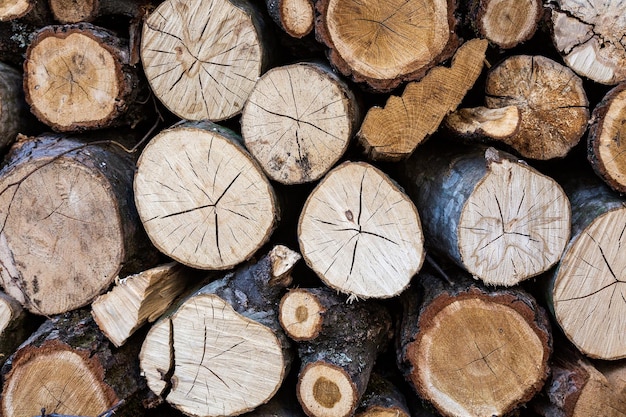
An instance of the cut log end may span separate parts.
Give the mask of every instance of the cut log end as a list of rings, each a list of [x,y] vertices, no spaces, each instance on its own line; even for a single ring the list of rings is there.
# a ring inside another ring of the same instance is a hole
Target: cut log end
[[[490,148],[485,153],[489,172],[476,187],[466,202],[460,216],[458,228],[458,244],[463,264],[469,271],[487,284],[510,286],[546,271],[559,260],[570,234],[570,205],[565,193],[556,182],[532,169],[525,164],[509,160]]]
[[[622,279],[626,266],[626,260],[621,245],[626,238],[624,232],[626,228],[626,208],[620,207],[596,218],[570,245],[564,254],[555,279],[552,296],[556,318],[564,332],[580,351],[589,357],[610,360],[626,358],[626,343],[622,336],[621,320],[626,313],[626,303],[623,295],[626,291],[626,285]]]
[[[477,32],[491,42],[503,49],[511,48],[531,38],[534,34],[537,28],[538,23],[542,16],[543,12],[542,2],[538,0],[521,1],[515,0],[480,0],[474,22],[477,27]]]
[[[310,363],[301,371],[296,389],[298,398],[306,414],[310,416],[321,417],[348,417],[354,412],[358,398],[357,390],[348,374],[341,368],[324,362],[318,363]]]
[[[320,303],[315,295],[306,290],[299,289],[295,289],[288,292],[282,299],[279,308],[279,317],[281,325],[289,337],[296,341],[309,340],[314,339],[318,335],[322,328],[322,315],[325,309]]]
[[[424,258],[423,237],[418,213],[413,203],[385,174],[369,164],[358,162],[346,162],[330,172],[309,196],[300,217],[298,228],[298,237],[302,254],[306,262],[329,286],[345,293],[360,297],[388,298],[398,294],[407,287],[411,279],[420,269]]]
[[[282,26],[286,33],[295,38],[301,38],[307,35],[313,30],[315,18],[315,10],[313,2],[310,0],[283,0],[278,2],[279,6],[280,19]]]
[[[102,381],[103,370],[96,361],[89,358],[88,353],[82,354],[61,343],[48,341],[38,348],[33,347],[20,350],[18,356],[13,359],[12,370],[6,378],[3,389],[2,414],[7,417],[28,416],[39,416],[43,407],[49,413],[72,415],[98,415],[113,406],[118,400],[112,389]]]
[[[172,258],[186,265],[201,269],[227,269],[249,258],[268,240],[277,219],[277,207],[273,190],[267,178],[245,150],[234,142],[228,132],[224,134],[214,125],[203,127],[188,125],[165,130],[152,139],[141,154],[135,179],[135,201],[145,229],[155,246]]]
[[[454,23],[451,4],[445,0],[433,0],[425,3],[413,1],[377,1],[375,6],[354,1],[325,0],[316,5],[322,16],[316,21],[317,29],[317,36],[331,48],[330,60],[345,74],[350,74],[358,81],[365,81],[373,88],[385,91],[395,88],[401,81],[421,78],[428,69],[450,55],[456,42],[453,29]]]
[[[568,66],[579,74],[599,83],[613,85],[626,80],[626,51],[623,35],[626,31],[626,22],[623,11],[623,3],[619,0],[612,0],[600,3],[588,2],[581,3],[573,0],[562,0],[555,4],[551,14],[552,32],[552,37],[554,44]]]
[[[588,100],[580,78],[569,69],[548,58],[541,56],[515,55],[508,58],[490,71],[486,83],[486,105],[490,108],[500,108],[510,105],[518,106],[521,114],[521,122],[519,131],[504,141],[525,158],[544,160],[564,157],[579,141],[586,129],[589,118]]]
[[[446,127],[456,135],[465,138],[487,138],[497,140],[507,139],[518,131],[520,123],[520,110],[515,106],[508,106],[503,108],[492,109],[484,107],[468,108],[462,108],[448,115],[444,121]]]
[[[85,24],[75,26],[47,27],[38,32],[37,37],[29,46],[24,67],[24,87],[26,99],[31,106],[32,112],[43,122],[59,131],[68,131],[84,128],[97,128],[105,126],[118,116],[125,108],[127,82],[120,58],[123,53],[116,50],[102,30]]]
[[[50,9],[56,20],[62,23],[75,23],[89,21],[93,19],[98,6],[98,0],[83,0],[79,1],[73,0],[49,0]]]
[[[296,184],[315,181],[325,174],[338,160],[345,153],[357,122],[356,100],[346,84],[333,74],[329,67],[316,64],[302,63],[272,69],[262,76],[252,91],[243,111],[241,120],[242,134],[247,148],[255,157],[271,179],[287,184]]]
[[[141,56],[145,73],[154,93],[171,112],[184,119],[218,121],[228,119],[241,111],[265,65],[265,54],[260,36],[251,14],[245,9],[225,0],[210,2],[195,0],[190,2],[166,1],[160,4],[145,22],[142,35]]]
[[[0,22],[13,20],[24,16],[32,10],[34,4],[34,0],[0,0]]]

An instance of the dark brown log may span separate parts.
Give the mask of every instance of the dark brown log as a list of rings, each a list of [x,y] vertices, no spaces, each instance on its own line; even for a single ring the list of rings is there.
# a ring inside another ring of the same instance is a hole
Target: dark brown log
[[[588,101],[581,79],[568,68],[544,56],[516,55],[504,60],[490,70],[485,85],[486,96],[485,101],[488,108],[500,108],[511,105],[517,106],[520,110],[521,124],[517,133],[503,140],[523,157],[532,159],[545,160],[564,157],[579,141],[586,130],[589,117]]]
[[[140,377],[137,357],[140,345],[138,338],[121,349],[114,349],[97,327],[86,308],[50,318],[9,358],[2,368],[3,383],[2,412],[4,417],[40,416],[44,408],[46,414],[53,413],[77,416],[93,416],[101,414],[120,402],[115,415],[129,417],[142,415],[141,402],[148,393],[144,380]]]
[[[278,203],[272,186],[256,162],[241,144],[243,140],[236,133],[207,121],[180,123],[159,133],[145,147],[137,163],[134,185],[134,197],[143,226],[156,247],[168,256],[186,265],[199,269],[229,269],[253,256],[256,251],[267,242],[277,223],[279,216]]]
[[[359,111],[355,97],[345,82],[334,73],[328,65],[317,63],[300,63],[274,68],[266,73],[258,80],[247,101],[241,116],[241,128],[246,147],[257,160],[270,178],[285,184],[296,184],[318,180],[343,156],[360,120]]]
[[[28,338],[38,325],[39,321],[22,308],[21,304],[17,300],[0,291],[0,367],[8,357],[13,353],[18,346]]]
[[[298,351],[301,362],[301,366],[296,389],[298,399],[305,413],[311,417],[347,417],[354,413],[367,387],[376,358],[381,351],[386,348],[391,338],[391,317],[385,308],[371,300],[361,302],[338,304],[333,307],[337,316],[343,315],[343,320],[326,321],[326,326],[316,338],[299,343]]]
[[[390,381],[384,378],[379,373],[372,373],[368,385],[367,389],[362,398],[355,414],[356,417],[411,417],[411,414],[406,403],[404,396]]]
[[[133,272],[154,262],[154,251],[140,226],[139,219],[132,200],[132,181],[134,170],[134,161],[130,154],[111,144],[106,135],[102,132],[99,137],[108,139],[96,142],[50,134],[33,138],[23,137],[12,147],[6,163],[0,172],[0,276],[6,292],[35,314],[48,315],[65,312],[86,305],[107,288],[119,274]]]
[[[150,6],[150,0],[48,0],[49,6],[55,20],[64,24],[84,22],[91,22],[104,16],[122,16],[133,19],[137,19],[141,17]]]
[[[357,135],[360,144],[370,159],[377,160],[398,161],[409,157],[417,147],[437,130],[445,116],[456,109],[467,92],[474,84],[482,71],[485,54],[488,44],[486,40],[473,39],[461,46],[454,56],[450,67],[440,66],[433,69],[420,81],[409,83],[401,96],[390,96],[384,108],[374,106],[368,111]]]
[[[57,131],[74,131],[124,125],[134,126],[146,117],[147,113],[141,110],[140,101],[145,99],[145,92],[140,83],[137,69],[130,66],[130,53],[127,41],[122,40],[106,29],[85,23],[74,25],[48,26],[39,30],[28,48],[24,65],[24,88],[26,100],[31,107],[31,111],[44,123]]]
[[[519,44],[532,38],[543,15],[543,5],[541,0],[471,0],[469,8],[468,18],[475,32],[479,37],[488,39],[492,43],[503,49],[513,48]]]
[[[217,279],[192,294],[167,313],[152,326],[143,344],[140,356],[140,365],[151,391],[188,416],[235,416],[254,409],[270,400],[277,391],[288,372],[292,357],[289,341],[280,327],[276,306],[285,287],[291,283],[290,271],[301,256],[283,246],[276,246],[258,261],[243,266],[228,274],[214,275]]]
[[[328,173],[309,196],[300,215],[298,226],[298,240],[305,263],[329,286],[357,298],[388,298],[399,294],[408,286],[411,279],[420,269],[424,259],[423,238],[418,211],[408,197],[386,174],[369,164],[362,162],[345,162]]]
[[[240,113],[259,76],[266,70],[270,60],[271,43],[267,38],[270,33],[265,27],[261,14],[256,6],[246,0],[216,0],[209,2],[198,0],[182,2],[175,0],[166,0],[157,7],[144,22],[141,46],[141,58],[144,70],[155,95],[170,111],[183,119],[222,121]]]
[[[573,0],[559,0],[550,3],[552,35],[553,42],[567,65],[579,74],[599,83],[613,85],[626,80],[626,40],[623,35],[626,31],[626,20],[623,10],[623,3],[619,0],[612,0],[600,2],[580,2]]]
[[[600,369],[574,349],[565,349],[555,353],[554,358],[551,363],[551,375],[544,388],[542,395],[537,397],[532,404],[535,411],[543,417],[584,417],[591,416],[618,417],[626,414],[626,399],[623,378],[621,383],[612,378],[617,374],[624,376],[625,368],[624,362],[604,363]]]
[[[404,184],[420,213],[427,243],[486,284],[511,286],[546,271],[559,260],[570,234],[570,208],[566,195],[556,182],[509,154],[482,146],[465,146],[447,141],[440,137],[437,142],[431,141],[402,164]]]
[[[566,336],[582,353],[592,358],[612,360],[626,357],[626,341],[623,336],[623,319],[626,308],[626,281],[624,277],[626,270],[626,201],[613,192],[588,169],[577,167],[560,172],[563,176],[562,185],[571,203],[572,211],[572,236],[556,269],[548,281],[548,305]]]
[[[591,119],[592,123],[589,130],[587,148],[588,159],[595,172],[614,190],[621,193],[626,193],[626,160],[625,156],[626,138],[626,82],[615,87],[608,92],[594,109]]]
[[[552,347],[552,338],[546,313],[529,294],[517,289],[487,289],[463,274],[455,272],[452,281],[447,283],[429,274],[418,275],[419,289],[411,288],[401,296],[404,314],[400,325],[397,350],[398,362],[406,377],[420,396],[431,403],[443,416],[466,416],[505,415],[530,400],[541,388],[548,375],[548,361]]]
[[[316,38],[328,46],[330,62],[343,74],[351,77],[358,82],[366,82],[372,89],[380,91],[390,91],[402,82],[421,78],[430,68],[451,56],[458,45],[458,40],[455,34],[456,20],[454,16],[455,2],[444,0],[414,1],[382,0],[366,3],[355,1],[323,0],[315,2],[319,15],[316,19]]]
[[[284,32],[293,37],[298,39],[307,35],[313,30],[315,19],[315,8],[313,0],[265,0],[268,11],[272,19]]]
[[[2,152],[15,141],[18,133],[28,133],[29,129],[28,107],[25,102],[22,86],[22,76],[20,72],[6,64],[0,62],[0,152]]]

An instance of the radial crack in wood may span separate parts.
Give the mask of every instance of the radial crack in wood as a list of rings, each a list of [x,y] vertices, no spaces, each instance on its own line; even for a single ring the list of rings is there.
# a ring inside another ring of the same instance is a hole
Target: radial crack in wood
[[[166,0],[157,7],[144,23],[141,47],[141,57],[145,73],[156,96],[170,111],[183,119],[219,121],[233,117],[241,111],[258,78],[265,69],[268,59],[262,39],[262,24],[259,13],[246,0],[193,0],[189,1]]]
[[[543,5],[541,0],[473,0],[471,4],[470,19],[475,31],[479,36],[487,39],[492,43],[503,49],[513,48],[519,44],[532,38],[543,15]]]
[[[244,108],[241,119],[242,134],[246,147],[258,161],[270,178],[285,184],[297,184],[317,180],[322,176],[336,163],[346,150],[358,122],[358,110],[355,97],[346,84],[325,65],[309,63],[300,63],[272,69],[262,76],[256,84]]]
[[[278,207],[273,190],[268,180],[252,158],[239,143],[241,139],[232,132],[209,122],[187,122],[163,131],[153,138],[144,149],[137,164],[134,186],[135,199],[141,220],[148,235],[156,247],[167,255],[184,264],[198,269],[228,269],[251,257],[269,238],[276,224]]]
[[[349,75],[359,82],[365,82],[375,90],[388,91],[396,87],[403,81],[420,79],[429,68],[448,58],[454,51],[458,42],[454,30],[456,23],[453,13],[455,6],[454,1],[438,0],[426,0],[422,1],[410,0],[378,0],[366,3],[356,1],[325,0],[315,3],[320,16],[316,21],[316,37],[330,48],[329,60],[345,75]]]
[[[593,1],[583,2],[572,0],[556,0],[551,3],[551,14],[552,38],[555,46],[563,58],[566,64],[580,75],[602,84],[613,85],[626,80],[626,22],[622,0],[611,0],[600,2]]]
[[[413,199],[421,215],[427,240],[433,248],[444,254],[486,284],[511,286],[546,271],[559,260],[570,235],[570,208],[568,199],[558,183],[510,155],[492,148],[464,146],[447,142],[429,143],[404,163],[403,169],[407,192]]]
[[[298,225],[298,238],[302,254],[307,264],[330,287],[354,296],[366,298],[372,297],[387,298],[398,294],[407,287],[414,274],[418,272],[424,259],[423,238],[418,212],[412,202],[385,174],[369,164],[360,162],[346,162],[329,172],[309,196],[302,211]]]
[[[518,133],[503,140],[525,158],[543,160],[564,157],[579,141],[586,129],[589,118],[588,100],[581,79],[568,68],[548,58],[542,56],[517,55],[507,58],[489,71],[485,87],[486,96],[485,100],[487,107],[496,108],[514,105],[519,108],[521,115],[521,124]]]
[[[360,143],[369,157],[375,160],[401,160],[407,157],[430,135],[436,131],[446,115],[456,109],[467,92],[474,84],[482,71],[485,54],[488,44],[486,40],[474,39],[467,42],[459,48],[452,60],[451,67],[440,66],[433,69],[420,81],[409,83],[401,96],[390,96],[384,108],[372,107],[367,113],[357,136]]]

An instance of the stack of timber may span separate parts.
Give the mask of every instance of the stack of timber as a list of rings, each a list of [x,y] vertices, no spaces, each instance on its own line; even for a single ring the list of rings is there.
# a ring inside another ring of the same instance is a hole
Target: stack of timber
[[[626,57],[626,5],[623,1],[523,0],[0,0],[0,415],[8,417],[229,417],[492,417],[616,417],[626,415]]]

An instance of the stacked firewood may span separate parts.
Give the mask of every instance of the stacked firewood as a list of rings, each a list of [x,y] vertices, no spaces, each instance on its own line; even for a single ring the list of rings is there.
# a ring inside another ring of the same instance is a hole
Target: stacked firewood
[[[307,416],[311,417],[450,416],[622,416],[626,414],[626,142],[626,27],[626,6],[622,1],[520,0],[265,0],[0,0],[0,315],[0,415],[7,417],[64,416]]]

